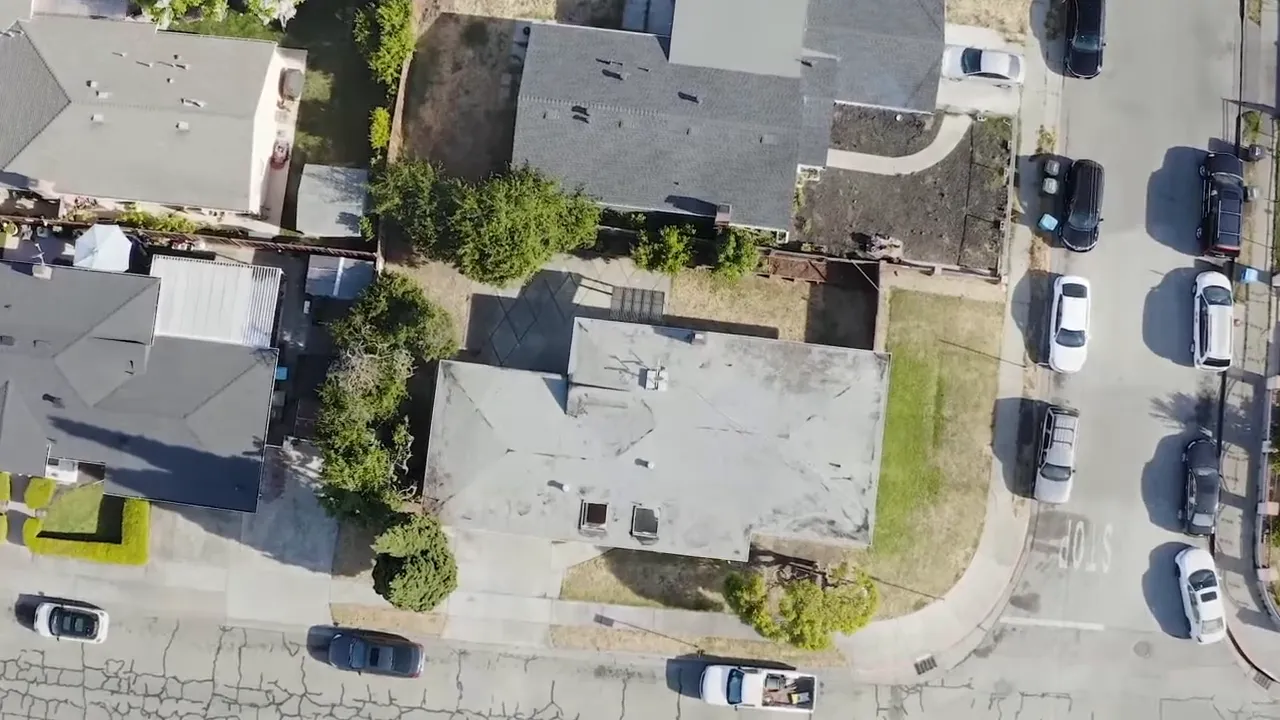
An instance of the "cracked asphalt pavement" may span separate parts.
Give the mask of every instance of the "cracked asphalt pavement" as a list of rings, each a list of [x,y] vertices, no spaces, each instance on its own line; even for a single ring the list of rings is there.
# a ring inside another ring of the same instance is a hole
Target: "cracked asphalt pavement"
[[[47,640],[12,622],[0,629],[0,719],[97,720],[153,719],[178,720],[333,718],[340,720],[479,720],[656,719],[693,720],[734,717],[731,710],[707,706],[695,697],[703,660],[622,657],[576,653],[523,654],[430,641],[425,675],[413,681],[336,672],[314,658],[324,645],[322,635],[225,627],[188,621],[115,618],[107,643],[97,646]],[[1269,703],[1238,669],[1189,666],[1172,669],[1162,663],[1124,667],[1107,661],[1120,655],[1113,646],[1075,646],[1060,653],[1033,631],[1005,630],[977,655],[940,682],[914,687],[858,687],[831,670],[823,673],[816,718],[897,720],[922,718],[944,720],[1179,720],[1280,718],[1280,706]]]

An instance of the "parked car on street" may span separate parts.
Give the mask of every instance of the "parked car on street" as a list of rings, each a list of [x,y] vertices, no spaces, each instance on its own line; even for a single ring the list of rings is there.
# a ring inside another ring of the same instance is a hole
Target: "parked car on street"
[[[1025,61],[1021,55],[1003,51],[951,45],[945,48],[942,61],[941,70],[943,77],[957,81],[970,79],[987,83],[1006,88],[1022,84],[1025,77]]]
[[[1202,184],[1201,221],[1195,231],[1204,255],[1231,259],[1239,256],[1242,246],[1244,203],[1249,200],[1250,192],[1244,181],[1244,163],[1237,155],[1229,153],[1208,153],[1199,168]]]
[[[1209,551],[1203,548],[1189,546],[1176,556],[1175,561],[1182,603],[1189,625],[1191,639],[1201,644],[1213,644],[1226,638],[1226,617],[1219,579],[1214,561]]]
[[[411,678],[420,676],[424,666],[425,656],[422,646],[400,636],[376,631],[344,628],[334,635],[328,647],[328,663],[338,669],[389,676]]]
[[[1075,470],[1079,423],[1079,413],[1074,409],[1062,406],[1049,406],[1043,421],[1034,492],[1035,499],[1041,503],[1056,504],[1066,503],[1070,498]]]
[[[1224,372],[1232,365],[1234,313],[1231,281],[1223,274],[1216,271],[1207,271],[1196,277],[1193,293],[1193,339],[1191,350],[1194,367],[1213,372]]]
[[[99,644],[106,640],[109,623],[108,613],[100,609],[54,602],[43,602],[36,607],[34,619],[34,628],[39,635],[54,639]]]
[[[1057,230],[1059,240],[1066,249],[1076,252],[1087,252],[1095,247],[1099,239],[1104,182],[1104,171],[1101,165],[1091,160],[1079,160],[1072,163],[1066,173],[1065,192],[1065,215]]]
[[[816,699],[816,679],[814,675],[791,670],[729,665],[710,665],[703,670],[700,683],[700,697],[709,704],[742,708],[807,713],[813,713]]]
[[[1219,451],[1217,443],[1212,438],[1202,437],[1194,440],[1184,449],[1183,456],[1186,474],[1184,507],[1179,514],[1187,534],[1195,536],[1211,536],[1215,531],[1220,499],[1221,483]]]
[[[1060,276],[1054,284],[1051,308],[1048,365],[1056,372],[1068,374],[1081,370],[1087,358],[1091,316],[1091,286],[1087,279],[1077,276]]]
[[[1067,0],[1066,19],[1067,24],[1065,66],[1068,73],[1074,77],[1087,79],[1097,77],[1101,72],[1103,65],[1103,50],[1105,46],[1105,0]]]

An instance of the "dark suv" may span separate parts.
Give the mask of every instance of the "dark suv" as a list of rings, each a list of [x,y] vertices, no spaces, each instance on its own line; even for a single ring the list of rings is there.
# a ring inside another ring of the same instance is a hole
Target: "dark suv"
[[[1099,238],[1104,180],[1104,172],[1102,166],[1091,160],[1080,160],[1072,163],[1066,175],[1064,217],[1058,227],[1058,237],[1065,248],[1076,252],[1087,252],[1095,247]]]
[[[1201,241],[1204,254],[1216,257],[1237,258],[1241,252],[1244,205],[1248,198],[1249,191],[1244,182],[1244,163],[1237,155],[1229,153],[1208,153],[1199,169],[1202,180],[1201,220],[1195,236]]]
[[[1098,76],[1102,69],[1105,40],[1105,7],[1104,0],[1069,0],[1067,11],[1067,35],[1065,65],[1068,74],[1078,78],[1093,78]]]

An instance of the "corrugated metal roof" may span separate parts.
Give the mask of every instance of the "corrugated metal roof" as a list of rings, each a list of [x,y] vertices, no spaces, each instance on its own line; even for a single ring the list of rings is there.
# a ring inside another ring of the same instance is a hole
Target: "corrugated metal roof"
[[[151,275],[161,280],[159,305],[156,318],[156,335],[197,339],[263,348],[270,348],[282,273],[278,268],[166,256],[158,256],[152,259]]]

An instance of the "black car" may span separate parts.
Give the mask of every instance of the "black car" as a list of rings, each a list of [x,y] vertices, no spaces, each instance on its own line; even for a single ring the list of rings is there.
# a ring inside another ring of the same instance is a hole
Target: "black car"
[[[1221,483],[1218,446],[1212,439],[1198,438],[1190,443],[1184,451],[1183,458],[1186,469],[1186,484],[1184,506],[1179,514],[1187,534],[1195,536],[1208,536],[1214,534],[1219,506]]]
[[[1065,67],[1069,74],[1078,78],[1095,78],[1101,73],[1103,62],[1103,50],[1105,46],[1105,0],[1069,0],[1069,5],[1066,10],[1067,22]]]
[[[398,677],[414,678],[421,674],[425,659],[423,648],[416,643],[393,634],[364,630],[343,629],[333,636],[328,649],[329,664],[338,669]]]
[[[1249,194],[1244,178],[1244,162],[1233,153],[1208,153],[1199,169],[1202,180],[1201,220],[1195,235],[1200,240],[1204,255],[1226,258],[1236,258],[1241,253],[1244,206]]]
[[[1104,172],[1102,166],[1091,160],[1079,160],[1072,163],[1066,175],[1064,217],[1058,227],[1058,237],[1064,247],[1074,252],[1087,252],[1095,247],[1099,239],[1104,181]]]

